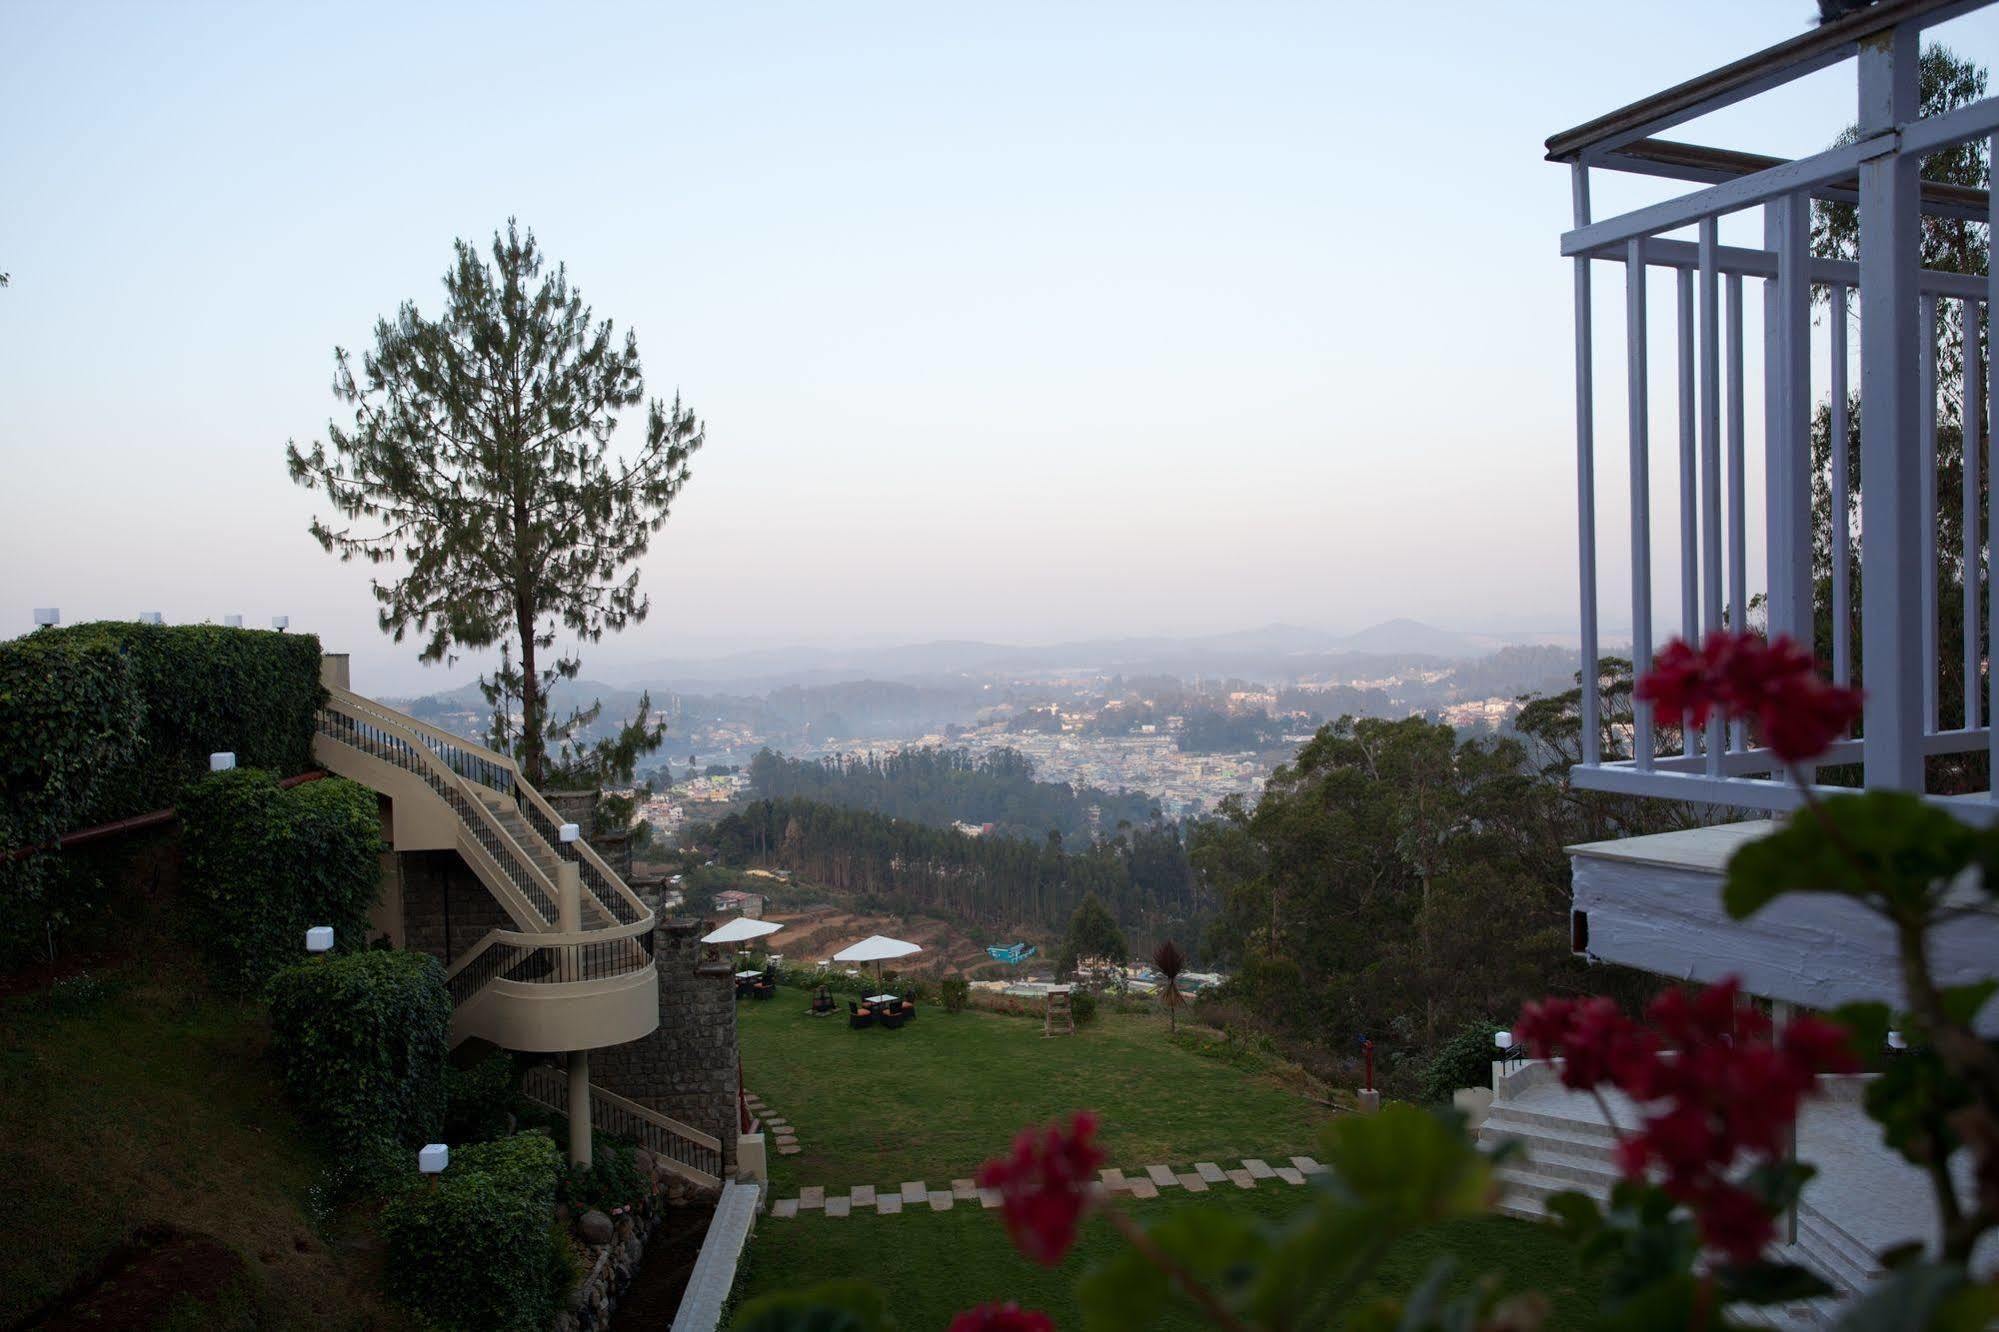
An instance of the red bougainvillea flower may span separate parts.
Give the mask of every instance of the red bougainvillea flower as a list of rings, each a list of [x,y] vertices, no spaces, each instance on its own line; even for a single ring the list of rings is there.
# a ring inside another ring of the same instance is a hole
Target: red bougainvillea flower
[[[1704,725],[1716,709],[1729,717],[1752,722],[1764,744],[1789,763],[1818,756],[1848,731],[1861,712],[1862,692],[1828,683],[1818,675],[1810,652],[1785,635],[1769,642],[1754,634],[1719,632],[1708,635],[1698,649],[1676,638],[1656,655],[1653,666],[1636,685],[1635,697],[1669,715],[1690,714],[1695,725]]]
[[[958,1313],[950,1323],[947,1332],[1054,1332],[1055,1325],[1048,1315],[1039,1311],[1022,1309],[1014,1302],[989,1304]]]
[[[1058,1121],[1041,1128],[1026,1128],[1017,1136],[1010,1156],[987,1161],[978,1172],[977,1185],[1000,1191],[1003,1221],[1015,1246],[1032,1261],[1051,1267],[1059,1264],[1075,1242],[1080,1222],[1089,1200],[1088,1188],[1105,1156],[1093,1143],[1098,1121],[1090,1112],[1077,1112],[1066,1128]]]
[[[1589,1091],[1612,1085],[1641,1108],[1637,1131],[1621,1134],[1615,1159],[1630,1179],[1656,1178],[1669,1195],[1693,1210],[1705,1245],[1739,1263],[1753,1260],[1775,1232],[1767,1204],[1735,1182],[1745,1165],[1777,1159],[1785,1152],[1803,1100],[1815,1092],[1817,1074],[1853,1072],[1858,1067],[1844,1030],[1811,1017],[1796,1017],[1774,1040],[1768,1018],[1743,1004],[1738,984],[1732,979],[1702,990],[1669,989],[1651,1003],[1642,1026],[1625,1017],[1609,999],[1551,999],[1525,1005],[1514,1027],[1519,1039],[1538,1057],[1563,1059],[1562,1082]]]

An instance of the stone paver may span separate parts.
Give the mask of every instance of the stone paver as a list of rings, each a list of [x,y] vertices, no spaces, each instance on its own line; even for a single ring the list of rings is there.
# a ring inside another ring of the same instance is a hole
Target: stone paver
[[[951,1193],[954,1199],[961,1201],[970,1201],[977,1197],[977,1189],[974,1181],[968,1178],[954,1179],[951,1183]]]
[[[1225,1172],[1227,1180],[1242,1189],[1252,1189],[1256,1187],[1256,1180],[1248,1171],[1239,1169]]]
[[[1126,1189],[1128,1185],[1124,1172],[1119,1169],[1107,1168],[1100,1171],[1100,1178],[1107,1189],[1114,1192]]]
[[[798,1199],[800,1210],[808,1210],[822,1208],[824,1201],[824,1186],[808,1186],[801,1189]]]
[[[1178,1183],[1191,1193],[1203,1193],[1209,1190],[1209,1183],[1197,1173],[1190,1172],[1177,1176]]]
[[[1211,1162],[1197,1162],[1195,1166],[1195,1171],[1201,1179],[1210,1184],[1223,1183],[1227,1176],[1218,1164]]]
[[[953,1194],[947,1190],[932,1190],[927,1193],[928,1206],[934,1211],[951,1211],[955,1202]]]
[[[1133,1199],[1152,1199],[1158,1197],[1158,1187],[1149,1179],[1135,1179],[1130,1181],[1129,1187]]]
[[[1151,1182],[1158,1187],[1171,1187],[1178,1181],[1171,1167],[1161,1164],[1146,1166],[1147,1174]]]
[[[925,1184],[921,1181],[906,1181],[900,1185],[900,1196],[903,1202],[912,1204],[922,1202],[926,1198],[928,1191]]]
[[[903,1200],[900,1194],[882,1194],[877,1201],[877,1209],[880,1214],[888,1215],[898,1213],[903,1210]]]
[[[1325,1167],[1309,1156],[1294,1156],[1290,1158],[1293,1166],[1302,1173],[1307,1174],[1325,1173]]]
[[[1299,1170],[1291,1167],[1278,1167],[1274,1172],[1277,1178],[1288,1184],[1295,1185],[1301,1185],[1305,1182],[1303,1173]]]
[[[1002,1201],[1002,1195],[998,1189],[986,1188],[977,1191],[982,1209],[993,1209],[999,1207]]]
[[[856,1185],[851,1192],[851,1201],[854,1206],[865,1207],[874,1206],[877,1200],[875,1185]]]
[[[1274,1170],[1262,1159],[1244,1159],[1243,1166],[1253,1179],[1266,1179],[1274,1177]]]
[[[794,1144],[792,1145],[780,1145],[778,1149],[780,1155],[793,1155],[802,1153],[802,1147]]]
[[[792,1218],[796,1216],[798,1211],[798,1201],[794,1199],[783,1199],[774,1202],[771,1207],[771,1217],[776,1218]]]
[[[824,1212],[827,1217],[848,1217],[852,1205],[850,1197],[844,1196],[836,1196],[825,1199]]]

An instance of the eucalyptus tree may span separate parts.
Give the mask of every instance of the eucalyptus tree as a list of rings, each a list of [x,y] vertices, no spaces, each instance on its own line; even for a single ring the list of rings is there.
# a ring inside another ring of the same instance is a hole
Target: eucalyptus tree
[[[626,776],[637,756],[657,747],[665,728],[651,724],[649,697],[615,737],[586,747],[578,736],[599,714],[596,704],[555,717],[549,699],[556,681],[576,678],[581,659],[554,649],[559,629],[589,643],[643,621],[650,609],[636,568],[689,476],[689,457],[703,444],[703,426],[679,400],[647,399],[635,336],[615,339],[612,320],[596,321],[559,262],[549,272],[533,235],[510,218],[485,261],[470,242],[456,240],[441,313],[432,319],[410,301],[374,327],[374,348],[359,359],[336,347],[334,393],[354,411],[351,426],[330,421],[326,441],[285,447],[293,481],[323,491],[341,520],[313,519],[310,532],[326,551],[394,572],[372,580],[380,627],[398,642],[416,632],[424,662],[453,661],[463,651],[501,647],[500,666],[480,683],[494,711],[493,739],[516,755],[531,781],[545,780],[552,764],[577,781]],[[644,404],[644,436],[629,456],[610,452],[622,414]]]

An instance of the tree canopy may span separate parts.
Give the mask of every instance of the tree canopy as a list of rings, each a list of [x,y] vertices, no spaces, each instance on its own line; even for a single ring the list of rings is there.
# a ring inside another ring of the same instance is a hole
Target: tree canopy
[[[704,442],[703,426],[678,400],[647,399],[635,335],[615,338],[612,320],[597,322],[559,263],[550,272],[532,233],[510,219],[485,260],[466,240],[455,240],[442,314],[431,319],[411,300],[374,327],[374,346],[356,366],[347,349],[335,348],[334,394],[354,410],[351,425],[329,422],[326,442],[285,448],[293,480],[324,492],[344,523],[315,518],[309,531],[325,550],[398,572],[372,580],[382,629],[400,643],[412,630],[423,636],[422,661],[450,661],[464,650],[501,647],[499,666],[480,681],[494,710],[493,741],[519,758],[531,781],[545,780],[552,760],[574,780],[628,775],[637,756],[657,746],[664,729],[651,723],[649,698],[619,733],[588,746],[580,736],[598,717],[596,705],[553,718],[546,700],[556,679],[575,679],[581,664],[574,651],[554,652],[559,630],[581,643],[644,621],[649,609],[636,566],[689,476],[688,459]],[[628,458],[609,451],[622,414],[645,403],[644,439]]]

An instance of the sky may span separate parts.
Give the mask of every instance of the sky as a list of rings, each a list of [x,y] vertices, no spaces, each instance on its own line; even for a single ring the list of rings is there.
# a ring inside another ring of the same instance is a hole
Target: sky
[[[0,373],[0,635],[27,629],[34,606],[60,606],[65,623],[159,609],[172,622],[281,615],[355,657],[356,687],[396,692],[460,682],[377,629],[367,570],[326,556],[305,532],[326,502],[287,479],[282,448],[325,437],[335,347],[365,348],[375,320],[408,299],[435,313],[452,244],[521,219],[602,316],[636,331],[651,394],[682,397],[708,427],[691,481],[641,567],[651,618],[586,652],[586,675],[616,679],[619,664],[777,644],[1201,634],[1278,621],[1347,630],[1403,614],[1464,631],[1563,632],[1576,624],[1572,296],[1557,237],[1569,224],[1569,174],[1541,159],[1546,136],[1804,29],[1809,0],[1633,5],[1020,4],[122,5],[0,0]],[[1850,65],[1675,132],[1682,137],[1787,156],[1816,151],[1851,117]],[[1938,31],[1967,55],[1999,55],[1999,21],[1987,10]],[[1681,190],[1655,181],[1598,181],[1599,216]],[[1597,387],[1613,407],[1623,382],[1607,365]],[[1655,560],[1673,568],[1669,507]],[[1613,456],[1599,493],[1624,493]],[[1614,551],[1622,512],[1600,519]]]

